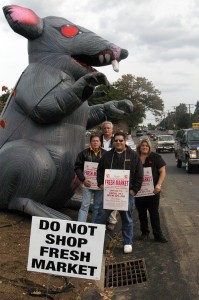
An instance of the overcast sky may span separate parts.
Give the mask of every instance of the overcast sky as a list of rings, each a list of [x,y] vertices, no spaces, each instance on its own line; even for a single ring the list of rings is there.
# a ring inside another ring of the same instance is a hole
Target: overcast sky
[[[72,22],[87,28],[91,30],[106,39],[129,51],[129,57],[125,60],[121,61],[119,73],[114,72],[111,66],[97,69],[105,73],[111,83],[115,81],[124,74],[130,74],[147,78],[155,87],[161,91],[161,96],[164,102],[166,112],[174,110],[174,106],[178,106],[180,103],[191,104],[195,104],[199,98],[199,9],[199,0],[125,0],[121,1],[115,0],[94,0],[90,1],[86,0],[81,1],[77,0],[17,0],[19,1],[0,0],[1,7],[11,4],[20,5],[32,9],[39,17],[54,16],[64,17]],[[0,18],[0,35],[1,39],[0,56],[0,86],[6,85],[10,88],[14,86],[18,78],[28,63],[27,46],[27,40],[13,31],[8,24],[1,9]],[[149,114],[145,123],[153,122],[153,119]],[[193,112],[194,106],[191,106]]]

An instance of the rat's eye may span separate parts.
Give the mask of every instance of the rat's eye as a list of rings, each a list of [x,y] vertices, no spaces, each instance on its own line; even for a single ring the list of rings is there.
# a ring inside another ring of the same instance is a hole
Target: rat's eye
[[[75,26],[69,26],[71,25],[65,26],[67,25],[61,27],[61,34],[66,37],[69,38],[71,38],[75,36],[79,33],[79,29]]]

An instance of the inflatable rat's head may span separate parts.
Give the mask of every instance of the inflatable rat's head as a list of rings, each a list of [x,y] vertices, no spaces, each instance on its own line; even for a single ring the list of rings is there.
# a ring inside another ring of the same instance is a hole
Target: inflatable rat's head
[[[29,62],[36,62],[40,61],[55,66],[63,71],[67,70],[71,75],[77,79],[87,73],[97,71],[92,67],[98,67],[112,64],[115,71],[119,71],[119,61],[127,57],[128,53],[127,50],[121,48],[105,40],[94,33],[63,18],[51,16],[52,17],[41,18],[36,15],[32,10],[14,5],[10,5],[3,8],[5,16],[9,24],[14,31],[28,39]]]

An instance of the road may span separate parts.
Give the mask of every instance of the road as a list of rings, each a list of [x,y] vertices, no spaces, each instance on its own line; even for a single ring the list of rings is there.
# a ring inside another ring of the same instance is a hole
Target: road
[[[103,299],[122,300],[195,300],[199,300],[199,184],[199,172],[194,174],[187,174],[184,167],[179,170],[175,165],[174,153],[161,153],[167,164],[167,174],[166,179],[163,185],[160,209],[161,217],[161,223],[164,234],[168,237],[169,242],[165,244],[157,243],[153,242],[153,238],[152,233],[150,242],[145,243],[139,240],[140,233],[136,210],[134,210],[135,215],[134,226],[134,238],[133,253],[128,255],[123,254],[123,247],[121,239],[121,231],[119,221],[118,224],[119,228],[118,233],[113,233],[113,242],[110,246],[110,259],[112,263],[144,258],[146,263],[147,281],[132,285],[109,289]],[[63,277],[46,274],[27,271],[27,262],[30,234],[31,220],[30,216],[8,211],[0,211],[0,241],[1,245],[0,256],[0,300],[7,300],[11,299],[15,300],[24,299],[41,299],[41,293],[48,294],[44,299],[83,299],[81,300],[102,299],[103,294],[97,291],[93,281],[71,278],[70,281],[74,287],[66,289]],[[76,221],[78,210],[65,208],[66,215],[70,211],[72,219]]]
[[[163,189],[163,193],[161,201],[161,206],[163,210],[165,222],[169,232],[171,241],[175,247],[177,256],[180,264],[181,271],[191,291],[195,291],[198,297],[193,299],[199,299],[199,175],[198,171],[193,174],[187,174],[184,167],[178,169],[176,165],[174,154],[166,153],[162,155],[167,164],[167,175]]]
[[[164,233],[168,238],[169,242],[166,244],[154,244],[151,237],[150,243],[144,243],[139,241],[139,224],[135,210],[134,229],[134,249],[133,254],[129,259],[136,259],[143,257],[145,259],[148,276],[147,282],[129,287],[118,288],[113,300],[138,300],[142,299],[149,300],[155,299],[160,300],[199,300],[199,204],[199,172],[192,174],[187,174],[184,166],[180,169],[176,167],[176,161],[173,153],[161,153],[162,156],[166,163],[167,176],[162,188],[162,194],[160,204],[160,211],[162,228]],[[127,260],[129,258],[121,253],[121,248],[111,250],[117,262]],[[137,143],[138,139],[134,136],[133,141]]]
[[[136,217],[136,210],[135,212],[134,229],[135,239],[133,255],[129,256],[122,254],[122,246],[110,248],[115,261],[124,261],[131,259],[144,258],[147,266],[148,279],[146,283],[125,287],[120,287],[116,290],[112,299],[117,300],[141,300],[139,299],[151,300],[155,299],[160,300],[199,300],[199,171],[192,174],[187,174],[184,166],[177,168],[174,153],[160,153],[166,163],[167,176],[163,185],[160,206],[161,222],[163,231],[170,241],[166,244],[155,244],[152,240],[146,244],[139,241],[139,223]],[[133,137],[134,142],[138,144],[138,138]]]

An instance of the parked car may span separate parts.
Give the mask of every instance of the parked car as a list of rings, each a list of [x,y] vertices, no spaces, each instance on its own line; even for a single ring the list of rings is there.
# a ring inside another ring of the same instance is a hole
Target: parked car
[[[139,139],[140,143],[142,140],[149,140],[149,136],[145,135],[144,135],[140,137]]]
[[[136,136],[139,137],[145,134],[142,130],[137,130],[136,132]]]
[[[157,136],[156,133],[153,137],[153,141],[156,141],[157,140]]]
[[[155,135],[155,133],[154,132],[150,132],[150,134],[149,135],[151,139],[153,139]]]
[[[156,141],[155,146],[156,152],[166,151],[173,152],[174,152],[174,149],[175,141],[172,135],[158,135]]]
[[[177,131],[175,141],[175,155],[178,169],[179,168],[181,168],[183,162],[184,163],[185,163],[186,172],[190,174],[193,170],[195,166],[199,166],[199,129],[189,128],[191,129],[184,129]]]
[[[168,130],[167,134],[168,133],[170,135],[174,135],[174,130]]]

